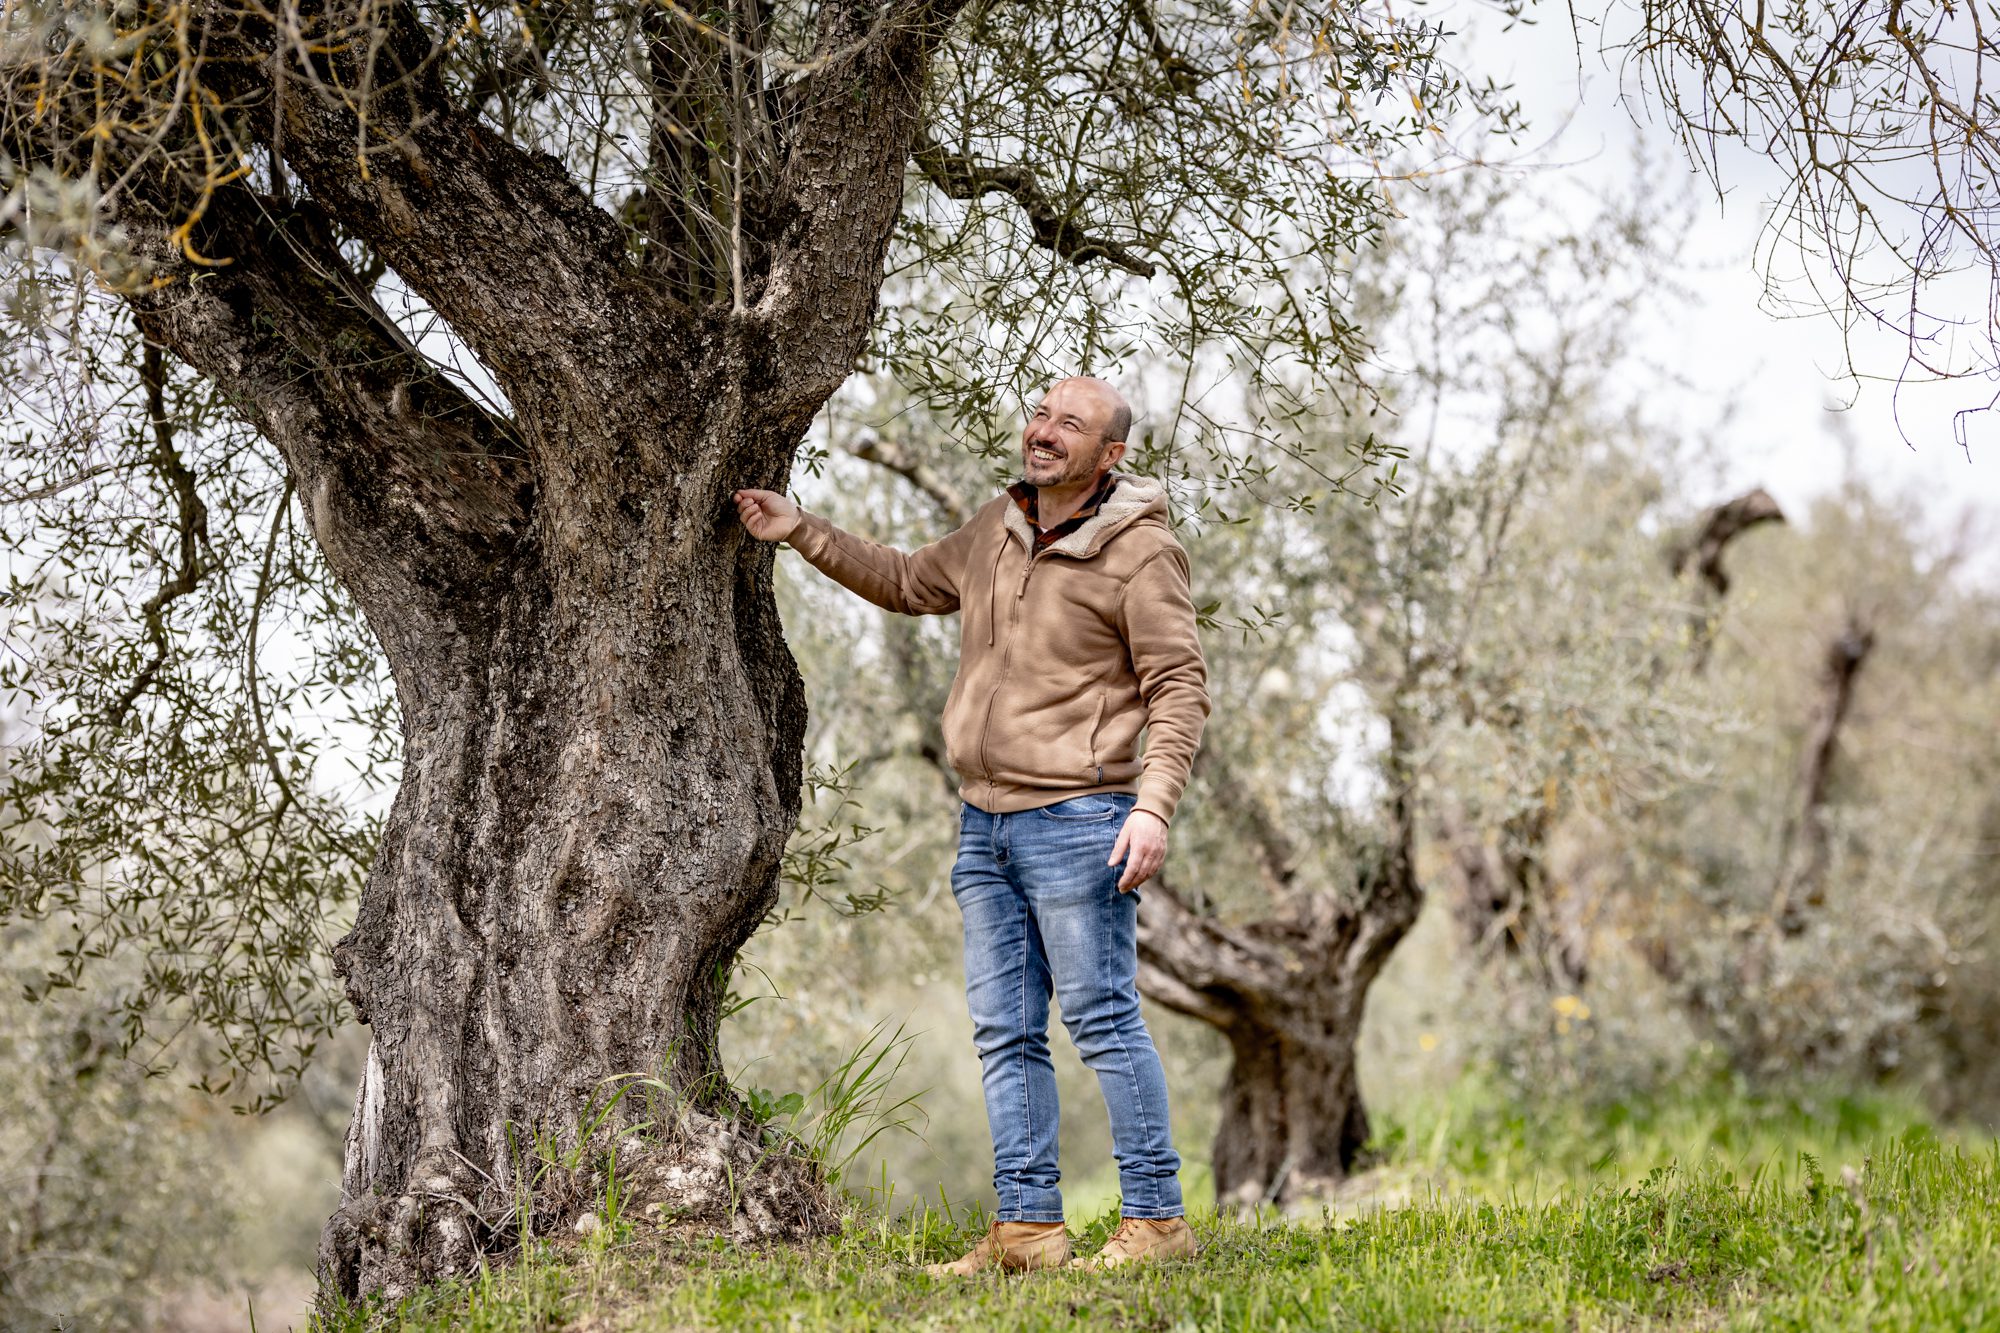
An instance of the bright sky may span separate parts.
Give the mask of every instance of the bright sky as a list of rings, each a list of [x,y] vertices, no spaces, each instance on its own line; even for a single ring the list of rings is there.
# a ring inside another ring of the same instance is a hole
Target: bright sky
[[[1987,379],[1903,386],[1843,379],[1842,333],[1832,316],[1779,318],[1767,312],[1763,281],[1753,266],[1766,211],[1785,182],[1780,166],[1742,153],[1724,161],[1724,201],[1691,166],[1617,51],[1600,56],[1595,28],[1573,39],[1564,5],[1534,5],[1538,23],[1503,32],[1501,18],[1485,9],[1453,2],[1421,10],[1423,18],[1459,31],[1458,60],[1477,59],[1476,72],[1513,85],[1532,131],[1525,160],[1569,163],[1565,172],[1621,190],[1629,180],[1635,140],[1673,168],[1663,190],[1695,189],[1698,208],[1687,251],[1696,304],[1645,332],[1647,354],[1682,368],[1693,390],[1661,384],[1659,392],[1683,397],[1690,417],[1711,419],[1718,399],[1735,394],[1739,409],[1721,443],[1729,475],[1720,480],[1739,489],[1762,483],[1790,510],[1842,480],[1850,447],[1853,466],[1877,488],[1920,496],[1931,526],[1941,534],[1968,508],[1978,511],[1986,537],[1978,573],[2000,583],[2000,411],[1967,418],[1968,449],[1954,442],[1953,412],[1992,400],[2000,386]],[[1925,301],[1979,319],[1994,277],[1983,270],[1957,276]],[[1856,342],[1863,372],[1893,378],[1904,365],[1900,339],[1877,337]]]

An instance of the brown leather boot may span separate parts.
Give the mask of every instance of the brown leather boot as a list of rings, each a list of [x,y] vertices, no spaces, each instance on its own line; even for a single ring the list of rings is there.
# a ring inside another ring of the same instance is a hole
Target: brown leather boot
[[[1191,1257],[1197,1252],[1193,1232],[1183,1217],[1163,1219],[1123,1219],[1099,1252],[1088,1258],[1079,1257],[1070,1261],[1070,1268],[1098,1271],[1129,1263]]]
[[[1013,1222],[996,1221],[976,1245],[958,1260],[927,1265],[922,1270],[933,1277],[966,1276],[996,1265],[1007,1271],[1024,1271],[1061,1266],[1071,1259],[1071,1248],[1065,1223]]]

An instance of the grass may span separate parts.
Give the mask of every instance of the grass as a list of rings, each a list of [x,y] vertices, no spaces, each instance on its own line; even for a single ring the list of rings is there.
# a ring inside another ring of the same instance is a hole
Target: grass
[[[376,1327],[419,1330],[905,1329],[1835,1329],[2000,1329],[2000,1147],[1940,1137],[1904,1102],[1852,1096],[1765,1098],[1707,1085],[1658,1099],[1521,1114],[1474,1084],[1384,1135],[1386,1161],[1372,1179],[1393,1184],[1400,1203],[1323,1210],[1317,1218],[1226,1220],[1203,1208],[1190,1213],[1204,1249],[1193,1263],[1102,1274],[1050,1273],[934,1282],[912,1266],[957,1253],[983,1229],[983,1217],[939,1207],[853,1218],[842,1235],[810,1247],[750,1250],[715,1242],[663,1243],[617,1218],[585,1243],[534,1247],[518,1264],[470,1283],[435,1288],[377,1316]],[[1115,1218],[1072,1224],[1082,1252],[1099,1245]]]

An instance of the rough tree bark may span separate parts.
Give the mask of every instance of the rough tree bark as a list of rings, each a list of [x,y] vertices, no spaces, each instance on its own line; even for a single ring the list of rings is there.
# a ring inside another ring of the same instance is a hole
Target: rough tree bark
[[[419,11],[404,2],[300,18],[376,38],[320,46],[318,78],[272,79],[274,37],[217,9],[201,73],[251,126],[267,125],[277,168],[261,187],[243,175],[193,185],[169,170],[132,171],[113,217],[153,271],[127,295],[144,336],[221,385],[281,453],[319,546],[382,643],[401,705],[405,770],[350,934],[335,947],[336,969],[372,1040],[346,1146],[341,1207],[324,1229],[320,1265],[333,1292],[398,1294],[421,1280],[463,1271],[504,1234],[532,1138],[575,1144],[586,1109],[623,1075],[659,1077],[678,1111],[620,1171],[678,1215],[747,1236],[798,1235],[828,1222],[827,1196],[807,1164],[766,1152],[724,1085],[715,1036],[731,958],[775,899],[782,850],[798,813],[805,703],[771,595],[771,548],[744,538],[729,499],[741,485],[783,489],[797,442],[863,349],[917,126],[928,64],[954,0],[896,6],[824,5],[813,72],[790,83],[742,217],[761,230],[724,277],[724,296],[693,305],[684,273],[634,263],[623,230],[549,158],[511,144],[447,97]],[[343,247],[375,254],[450,324],[506,394],[506,418],[473,403],[398,333]],[[31,160],[51,126],[94,124],[88,79],[62,99],[35,72],[9,66],[0,94],[37,135],[5,146]],[[352,88],[382,87],[359,124]]]

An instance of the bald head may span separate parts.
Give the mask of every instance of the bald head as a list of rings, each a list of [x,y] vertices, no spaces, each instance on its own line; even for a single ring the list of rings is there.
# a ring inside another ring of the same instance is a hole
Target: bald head
[[[1107,381],[1093,376],[1074,376],[1058,383],[1060,385],[1072,385],[1084,390],[1099,408],[1098,421],[1104,440],[1108,442],[1127,441],[1132,422],[1132,410],[1123,395]]]

